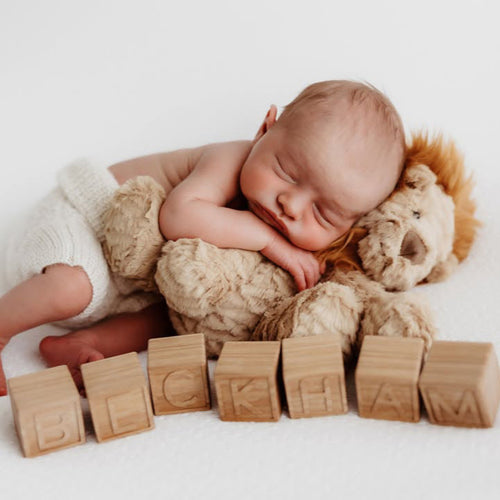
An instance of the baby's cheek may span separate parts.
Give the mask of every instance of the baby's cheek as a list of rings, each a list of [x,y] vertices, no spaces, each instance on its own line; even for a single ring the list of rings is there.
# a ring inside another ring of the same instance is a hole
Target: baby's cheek
[[[272,190],[275,183],[273,177],[267,172],[263,171],[258,173],[254,178],[254,185],[257,190],[261,192]]]

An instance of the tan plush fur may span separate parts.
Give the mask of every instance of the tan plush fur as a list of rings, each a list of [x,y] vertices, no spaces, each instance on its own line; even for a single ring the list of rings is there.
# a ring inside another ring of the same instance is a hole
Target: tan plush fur
[[[408,148],[406,165],[396,190],[384,203],[362,218],[350,233],[317,256],[328,262],[328,269],[319,285],[298,293],[291,276],[256,252],[219,248],[197,239],[184,239],[164,243],[158,230],[157,213],[165,195],[152,179],[134,179],[122,186],[108,215],[105,248],[114,273],[131,276],[137,272],[136,279],[146,287],[157,286],[167,302],[173,324],[179,334],[205,333],[208,355],[216,358],[226,340],[268,340],[335,332],[341,335],[343,352],[347,358],[366,335],[414,336],[423,338],[427,349],[436,333],[430,310],[422,297],[395,291],[408,289],[423,281],[444,280],[467,254],[474,239],[478,223],[474,216],[475,205],[470,197],[472,184],[465,176],[462,159],[452,143],[445,144],[441,137],[431,140],[419,133]]]

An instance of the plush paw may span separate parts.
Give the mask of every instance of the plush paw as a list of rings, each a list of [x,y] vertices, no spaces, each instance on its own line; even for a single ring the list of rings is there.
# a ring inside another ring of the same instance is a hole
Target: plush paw
[[[141,176],[128,181],[117,190],[105,215],[103,250],[111,270],[121,277],[133,280],[138,287],[146,291],[157,291],[154,276],[157,261],[160,255],[161,249],[165,242],[158,225],[158,216],[160,208],[166,197],[162,186],[153,179],[146,176]]]
[[[220,249],[199,239],[180,239],[174,242],[170,241],[164,246],[161,257],[157,265],[156,282],[169,307],[172,324],[179,335],[200,332],[204,333],[206,338],[207,354],[211,357],[217,357],[225,341],[232,340],[248,340],[256,324],[269,306],[275,299],[289,297],[297,291],[290,275],[270,262],[257,252],[229,249]]]
[[[229,249],[220,249],[199,239],[180,239],[174,242],[170,241],[164,247],[158,264],[155,278],[160,291],[165,298],[169,307],[182,314],[202,319],[208,314],[217,314],[226,318],[231,322],[233,317],[239,322],[245,322],[254,315],[260,316],[275,297],[286,297],[295,292],[292,278],[287,273],[268,261],[257,252]]]
[[[346,357],[350,355],[352,347],[355,341],[362,309],[362,303],[351,288],[331,282],[326,282],[301,292],[294,296],[283,300],[277,300],[267,308],[252,335],[252,340],[278,340],[289,337],[297,337],[328,333],[339,333],[341,340],[342,351]]]
[[[364,317],[361,322],[361,329],[357,344],[360,346],[365,335],[378,335],[400,337],[418,337],[424,340],[425,351],[428,352],[436,333],[436,328],[433,323],[431,310],[424,297],[413,293],[399,293],[370,298],[367,304]]]

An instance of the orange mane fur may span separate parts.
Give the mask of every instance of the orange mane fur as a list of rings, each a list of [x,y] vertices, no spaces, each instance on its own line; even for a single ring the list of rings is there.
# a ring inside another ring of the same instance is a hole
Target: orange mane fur
[[[425,164],[432,170],[437,177],[437,183],[442,186],[445,193],[452,197],[455,205],[455,232],[453,248],[453,252],[459,261],[465,260],[474,241],[478,228],[481,224],[475,217],[476,205],[471,196],[473,181],[471,176],[466,176],[463,157],[452,141],[445,142],[441,133],[433,138],[429,138],[427,134],[421,132],[413,135],[411,144],[406,149],[405,169],[410,166],[418,164]],[[366,230],[354,226],[349,232],[334,242],[326,249],[316,252],[316,256],[321,262],[349,269],[361,270],[361,264],[357,254],[357,244],[366,235]],[[401,183],[397,184],[396,190],[401,189]]]
[[[477,230],[481,223],[475,218],[476,204],[470,195],[474,186],[472,176],[466,176],[463,157],[456,147],[453,141],[444,141],[442,133],[431,139],[429,139],[427,134],[422,132],[413,135],[412,143],[407,150],[405,167],[417,164],[425,164],[432,170],[437,177],[437,184],[442,186],[445,193],[452,197],[455,207],[455,230],[453,252],[459,261],[465,260],[476,237]]]

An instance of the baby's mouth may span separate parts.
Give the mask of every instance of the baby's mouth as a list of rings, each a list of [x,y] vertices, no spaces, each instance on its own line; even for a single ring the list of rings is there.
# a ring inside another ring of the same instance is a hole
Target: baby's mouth
[[[268,210],[257,202],[253,202],[253,206],[258,216],[266,222],[274,227],[284,234],[287,235],[288,232],[286,227],[278,218],[274,213]]]

